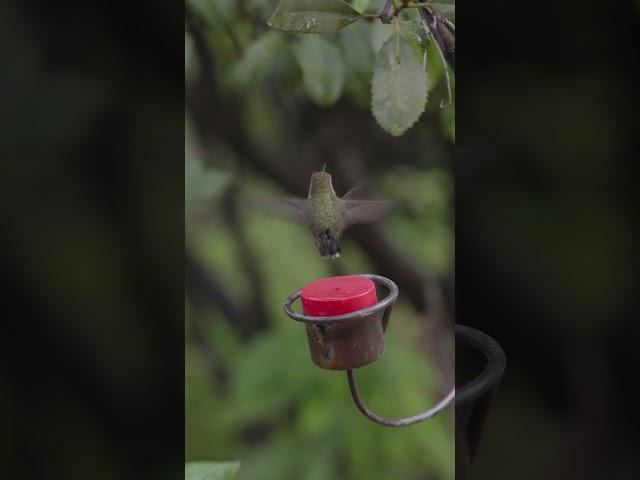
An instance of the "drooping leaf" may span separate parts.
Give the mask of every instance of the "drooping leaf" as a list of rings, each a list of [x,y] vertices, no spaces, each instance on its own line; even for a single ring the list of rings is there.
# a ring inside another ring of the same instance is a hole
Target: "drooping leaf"
[[[186,464],[185,465],[185,480],[231,480],[235,479],[240,466],[240,462],[191,462]]]
[[[376,56],[372,86],[372,113],[381,127],[393,136],[400,136],[416,122],[424,110],[427,99],[427,84],[426,73],[416,56],[415,52],[405,38],[398,33],[387,40]]]
[[[295,33],[321,33],[338,31],[361,18],[360,14],[348,4],[342,0],[280,0],[275,10],[267,22],[270,27],[279,30]]]
[[[423,50],[426,50],[430,40],[427,31],[421,21],[410,21],[401,23],[401,29],[406,38],[417,53],[421,55]]]
[[[314,102],[321,106],[329,106],[337,101],[341,92],[344,80],[344,65],[338,48],[321,36],[305,36],[295,48],[295,55],[303,73],[303,79],[306,90]]]
[[[273,64],[273,60],[276,54],[287,45],[283,42],[282,33],[276,32],[268,32],[254,41],[245,51],[239,63],[237,63],[234,69],[234,77],[237,82],[243,85],[248,85],[256,82],[265,71]]]
[[[437,51],[438,46],[434,40],[430,39],[427,48],[427,53],[428,91],[432,92],[441,81],[444,75],[444,69],[438,50]]]

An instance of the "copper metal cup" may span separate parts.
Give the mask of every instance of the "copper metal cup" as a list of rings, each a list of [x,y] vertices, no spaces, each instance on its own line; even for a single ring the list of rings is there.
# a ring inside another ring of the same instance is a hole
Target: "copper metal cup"
[[[351,313],[337,316],[319,317],[305,315],[293,311],[292,305],[301,295],[301,290],[297,290],[287,297],[283,306],[285,313],[293,319],[305,323],[311,357],[314,363],[321,368],[333,370],[348,370],[360,367],[373,362],[381,357],[384,351],[384,334],[390,318],[390,314],[398,294],[398,288],[394,282],[384,277],[370,274],[364,274],[360,276],[370,279],[378,286],[386,287],[389,292],[385,298],[374,305]]]

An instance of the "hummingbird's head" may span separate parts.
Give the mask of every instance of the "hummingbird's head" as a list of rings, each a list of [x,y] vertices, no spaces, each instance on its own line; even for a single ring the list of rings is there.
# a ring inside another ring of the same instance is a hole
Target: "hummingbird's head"
[[[309,196],[320,193],[328,191],[333,191],[332,183],[332,179],[330,174],[323,171],[321,172],[314,172],[311,177],[311,180],[309,190]]]

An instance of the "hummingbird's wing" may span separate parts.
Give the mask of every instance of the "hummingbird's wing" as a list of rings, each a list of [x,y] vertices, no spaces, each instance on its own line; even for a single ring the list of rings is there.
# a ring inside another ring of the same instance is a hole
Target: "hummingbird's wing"
[[[344,199],[344,216],[345,228],[353,224],[374,222],[379,220],[394,206],[394,202],[386,200],[362,200]]]
[[[308,224],[307,217],[304,210],[306,202],[306,199],[294,197],[277,198],[275,197],[261,197],[254,205],[269,214],[301,224]]]
[[[359,181],[342,197],[345,200],[358,198],[356,197],[361,194],[365,188],[367,184],[367,180],[366,179],[362,179]]]

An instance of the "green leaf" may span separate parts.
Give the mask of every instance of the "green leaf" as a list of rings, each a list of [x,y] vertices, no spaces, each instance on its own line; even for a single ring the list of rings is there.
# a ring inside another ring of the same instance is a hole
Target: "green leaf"
[[[371,0],[354,0],[352,3],[353,8],[357,11],[361,13],[365,12],[365,11],[369,5],[370,1]]]
[[[270,27],[279,30],[295,33],[321,33],[337,31],[356,21],[361,18],[360,14],[348,4],[342,0],[280,0],[275,10],[267,22]]]
[[[242,85],[249,85],[256,82],[265,71],[273,64],[273,60],[277,53],[286,46],[283,40],[281,32],[268,32],[255,40],[245,51],[241,60],[234,68],[234,76],[236,81]]]
[[[306,36],[294,49],[295,55],[303,73],[303,79],[306,90],[314,102],[321,106],[326,106],[334,104],[340,96],[344,80],[344,65],[338,48],[321,36]]]
[[[416,51],[420,51],[427,49],[427,46],[430,40],[427,32],[422,22],[418,20],[419,21],[409,21],[401,23],[401,29],[408,41]]]
[[[240,462],[191,462],[186,464],[185,465],[185,480],[233,480],[235,478],[240,466]]]
[[[376,56],[372,86],[372,113],[381,127],[390,134],[396,136],[401,135],[416,122],[424,110],[427,99],[427,84],[426,73],[409,43],[401,34],[397,33],[386,42]]]
[[[427,48],[428,56],[427,55],[428,91],[432,92],[440,82],[444,75],[444,67],[437,49],[438,47],[434,40],[429,40],[429,44]],[[446,85],[445,90],[446,92]]]

